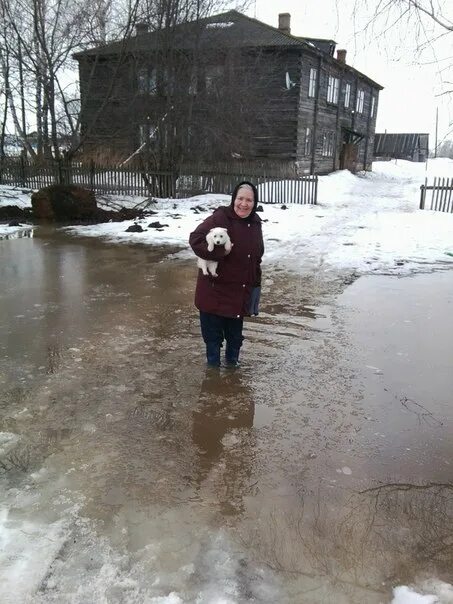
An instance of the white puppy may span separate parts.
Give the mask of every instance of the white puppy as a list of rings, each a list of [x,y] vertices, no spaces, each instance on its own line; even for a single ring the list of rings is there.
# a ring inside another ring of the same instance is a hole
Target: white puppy
[[[214,250],[214,246],[224,246],[226,252],[231,252],[232,244],[226,228],[220,227],[216,227],[208,231],[210,232],[206,235],[207,247],[208,251],[212,252]],[[218,277],[217,270],[218,262],[216,261],[205,260],[198,257],[197,262],[198,266],[206,276],[210,273],[213,277]]]

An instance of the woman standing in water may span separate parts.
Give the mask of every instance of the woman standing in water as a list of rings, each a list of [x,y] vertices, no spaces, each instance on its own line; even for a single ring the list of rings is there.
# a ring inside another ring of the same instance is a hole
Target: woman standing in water
[[[258,314],[258,305],[261,283],[261,261],[264,251],[261,220],[256,213],[258,202],[258,195],[256,187],[248,181],[242,181],[235,187],[230,205],[218,208],[191,233],[189,242],[195,254],[201,258],[218,262],[218,276],[204,275],[199,269],[195,295],[195,305],[200,312],[201,333],[206,346],[207,364],[212,367],[220,367],[220,353],[224,339],[226,343],[225,356],[226,365],[237,366],[243,339],[243,317],[252,314]],[[211,229],[216,227],[226,228],[233,244],[230,252],[226,252],[224,247],[215,247],[211,253],[207,248],[206,236]]]

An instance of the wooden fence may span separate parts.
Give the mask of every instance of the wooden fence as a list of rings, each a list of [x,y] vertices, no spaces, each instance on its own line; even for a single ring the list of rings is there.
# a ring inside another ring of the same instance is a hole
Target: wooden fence
[[[149,171],[143,167],[132,166],[126,167],[113,167],[101,166],[92,162],[85,164],[78,162],[48,162],[44,164],[38,164],[19,158],[2,158],[0,162],[0,184],[26,187],[35,190],[55,184],[75,184],[89,189],[98,194],[106,194],[129,195],[162,198],[184,198],[199,194],[210,193],[229,194],[240,180],[249,180],[259,187],[260,200],[266,203],[283,203],[316,204],[318,177],[311,175],[298,176],[288,170],[285,177],[281,171],[248,171],[236,163],[229,172],[224,166],[222,171],[198,171],[186,168],[179,172]]]
[[[420,209],[427,209],[444,212],[453,213],[453,178],[435,177],[434,180],[433,185],[428,185],[426,180],[424,185],[421,186]],[[427,195],[427,191],[432,191],[431,195],[428,195],[430,198],[430,208],[426,207]]]

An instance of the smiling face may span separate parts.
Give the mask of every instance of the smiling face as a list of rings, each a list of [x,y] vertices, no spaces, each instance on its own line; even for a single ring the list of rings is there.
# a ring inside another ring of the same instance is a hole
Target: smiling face
[[[254,205],[254,194],[250,187],[245,186],[240,188],[237,192],[236,197],[234,201],[234,210],[237,215],[241,218],[247,218],[251,213],[253,209]]]

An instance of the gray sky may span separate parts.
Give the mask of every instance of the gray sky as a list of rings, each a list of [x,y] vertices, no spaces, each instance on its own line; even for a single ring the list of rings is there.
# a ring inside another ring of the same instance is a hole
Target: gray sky
[[[453,33],[437,41],[435,45],[429,46],[420,54],[415,52],[417,34],[412,23],[409,29],[403,24],[396,29],[390,30],[385,37],[371,30],[363,31],[367,21],[367,10],[364,5],[360,15],[353,15],[354,0],[281,0],[277,3],[273,0],[258,0],[248,11],[249,15],[273,26],[278,27],[278,13],[285,12],[291,13],[291,33],[300,36],[331,38],[337,42],[337,48],[347,48],[347,62],[383,86],[380,96],[377,120],[377,131],[400,132],[428,132],[430,136],[430,147],[434,145],[436,107],[439,107],[439,140],[452,128],[448,126],[453,119],[453,111],[446,97],[435,97],[441,90],[442,81],[452,80],[445,71],[441,71],[442,67],[453,62],[452,39]],[[373,0],[370,5],[377,5]],[[452,58],[447,62],[446,57]]]

